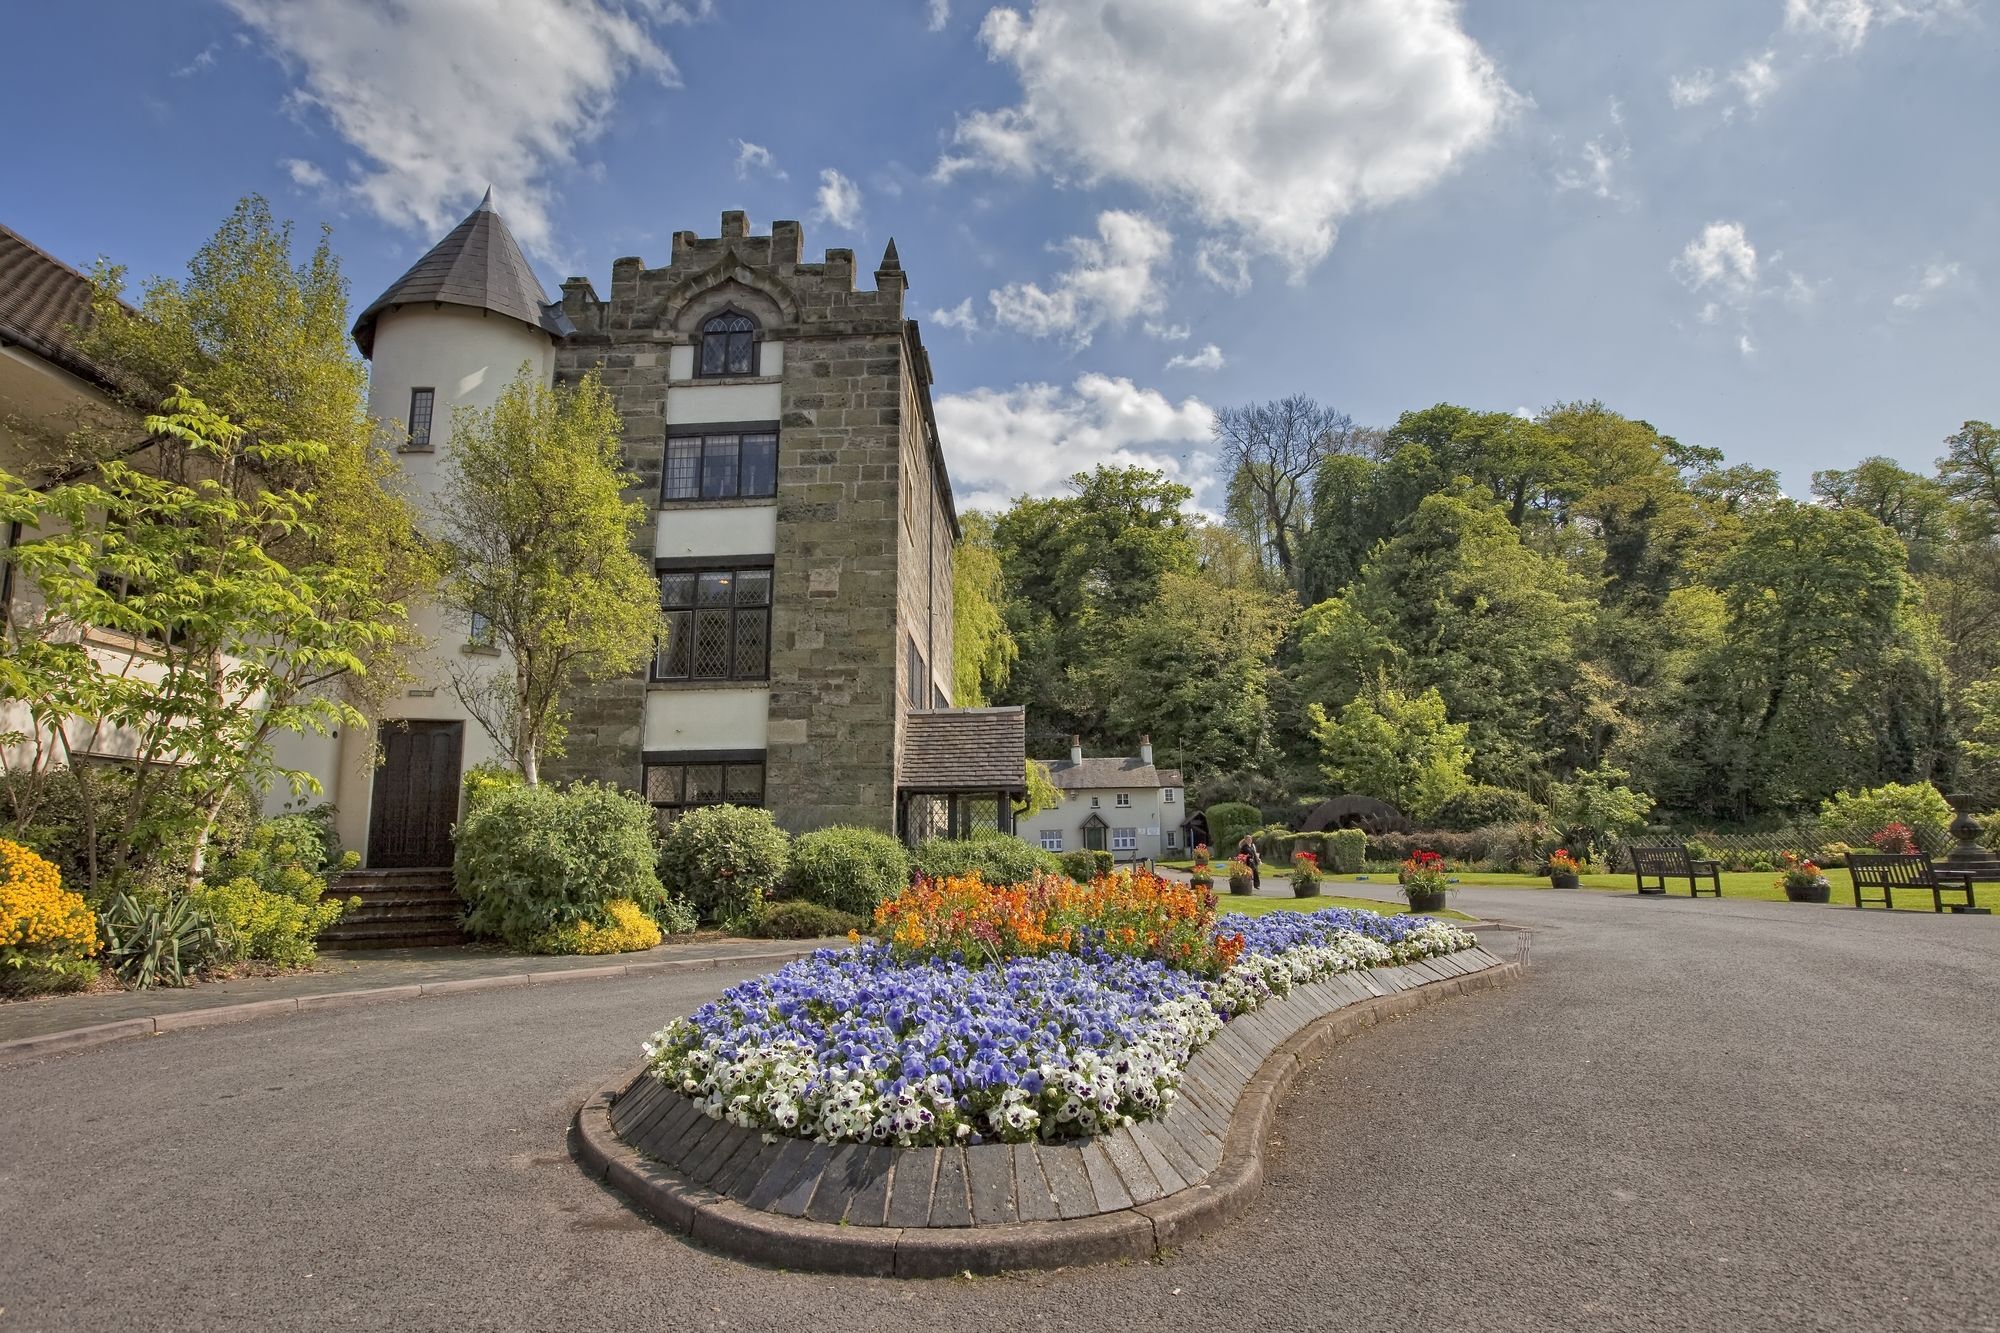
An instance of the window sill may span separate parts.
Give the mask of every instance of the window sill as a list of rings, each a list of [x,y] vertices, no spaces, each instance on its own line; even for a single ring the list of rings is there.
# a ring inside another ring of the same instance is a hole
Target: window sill
[[[659,508],[664,511],[680,511],[694,509],[723,509],[777,507],[777,497],[773,495],[758,497],[738,497],[683,499],[660,499]]]
[[[769,677],[752,679],[734,680],[671,680],[651,679],[648,683],[649,689],[665,691],[684,692],[755,689],[768,690],[771,683]]]
[[[725,376],[692,376],[682,379],[669,380],[671,387],[752,385],[778,385],[783,383],[783,375],[751,375]]]
[[[501,650],[495,646],[467,643],[462,645],[459,651],[464,655],[497,658],[501,656]]]
[[[434,446],[429,444],[420,445],[406,444],[398,446],[396,452],[400,455],[430,455],[435,454],[436,450]]]

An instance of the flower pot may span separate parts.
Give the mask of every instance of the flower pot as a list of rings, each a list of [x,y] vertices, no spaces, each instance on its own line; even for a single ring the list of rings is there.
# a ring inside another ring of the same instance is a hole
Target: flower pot
[[[1415,912],[1441,911],[1445,906],[1446,891],[1440,888],[1425,890],[1406,890],[1405,895],[1410,911]]]
[[[1550,877],[1552,887],[1559,889],[1576,889],[1580,887],[1580,880],[1578,874],[1571,872],[1551,872]]]
[[[1793,902],[1826,903],[1830,901],[1831,884],[1823,882],[1817,885],[1801,886],[1785,885],[1786,898]]]
[[[1308,898],[1320,896],[1321,890],[1319,881],[1315,880],[1309,883],[1293,882],[1292,887],[1295,898]]]
[[[1250,896],[1253,892],[1253,882],[1245,877],[1244,879],[1231,879],[1229,885],[1229,891],[1232,895],[1243,896]]]

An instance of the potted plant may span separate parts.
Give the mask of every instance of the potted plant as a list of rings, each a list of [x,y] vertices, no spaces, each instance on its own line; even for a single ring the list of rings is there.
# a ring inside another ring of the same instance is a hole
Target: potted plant
[[[1814,860],[1800,858],[1794,853],[1786,852],[1784,856],[1784,870],[1775,884],[1783,889],[1788,900],[1796,902],[1828,903],[1830,899],[1831,882]]]
[[[1553,887],[1560,889],[1577,889],[1580,885],[1580,864],[1567,849],[1558,848],[1549,855],[1547,873]]]
[[[1417,849],[1401,865],[1399,881],[1410,909],[1414,912],[1438,911],[1444,908],[1447,890],[1446,876],[1443,859],[1438,853]]]
[[[1191,879],[1194,886],[1199,889],[1212,889],[1213,879],[1208,846],[1204,843],[1194,846]]]
[[[1229,892],[1234,895],[1250,895],[1254,892],[1255,877],[1248,861],[1240,856],[1232,860],[1228,872]]]
[[[1316,857],[1311,852],[1299,851],[1294,855],[1290,878],[1294,896],[1298,898],[1318,897],[1320,893],[1321,875]]]

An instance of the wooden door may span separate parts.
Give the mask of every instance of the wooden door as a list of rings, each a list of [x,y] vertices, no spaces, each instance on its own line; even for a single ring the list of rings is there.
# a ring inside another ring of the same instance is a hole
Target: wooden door
[[[455,721],[411,721],[384,724],[379,734],[381,757],[374,777],[369,838],[368,863],[371,868],[447,867],[452,863],[451,828],[457,817],[464,723]]]

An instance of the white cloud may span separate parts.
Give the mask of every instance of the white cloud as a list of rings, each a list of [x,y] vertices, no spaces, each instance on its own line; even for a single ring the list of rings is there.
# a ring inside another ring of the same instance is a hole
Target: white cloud
[[[1187,482],[1199,480],[1202,469],[1193,454],[1210,443],[1214,418],[1212,408],[1193,396],[1176,404],[1157,391],[1136,386],[1129,379],[1094,373],[1082,375],[1067,389],[1044,383],[1023,384],[1008,390],[985,388],[940,397],[935,404],[939,433],[961,503],[968,508],[999,508],[1023,493],[1042,496],[1058,494],[1067,478],[1100,465],[1150,467]]]
[[[1249,268],[1249,256],[1242,248],[1216,238],[1206,238],[1199,244],[1196,255],[1196,267],[1199,273],[1210,282],[1237,295],[1246,293],[1252,284]]]
[[[1103,325],[1120,326],[1141,315],[1157,314],[1164,306],[1164,295],[1156,269],[1171,255],[1172,236],[1165,228],[1138,214],[1111,209],[1097,218],[1098,238],[1072,237],[1058,247],[1071,255],[1075,263],[1055,279],[1052,291],[1033,283],[1012,283],[988,294],[996,323],[1037,337],[1064,336],[1079,346],[1088,345],[1094,330]]]
[[[1718,90],[1718,83],[1714,70],[1707,68],[1699,68],[1686,75],[1671,77],[1669,84],[1669,98],[1673,106],[1684,109],[1701,105],[1712,99]]]
[[[324,170],[312,162],[301,159],[284,159],[281,164],[285,167],[293,183],[303,189],[316,191],[324,189],[330,184],[330,179]]]
[[[295,108],[319,113],[362,157],[342,186],[379,217],[435,238],[492,185],[512,229],[530,251],[553,257],[548,174],[573,162],[575,150],[601,132],[623,79],[637,70],[671,85],[677,81],[673,63],[652,37],[655,25],[700,17],[710,6],[633,0],[493,0],[481,5],[409,4],[386,0],[225,0],[297,79],[289,100]]]
[[[766,172],[779,181],[788,179],[787,173],[776,165],[774,156],[767,147],[739,139],[737,143],[738,149],[735,165],[735,174],[739,180],[748,178],[754,170]]]
[[[941,31],[948,23],[950,12],[950,0],[928,0],[928,30],[934,32]]]
[[[969,335],[978,330],[978,321],[973,309],[971,297],[966,297],[957,305],[948,309],[934,309],[931,316],[933,321],[943,327],[956,328]]]
[[[1581,165],[1559,169],[1555,177],[1557,191],[1581,190],[1603,200],[1617,200],[1623,197],[1615,179],[1617,167],[1631,157],[1631,144],[1625,132],[1621,103],[1613,97],[1608,104],[1612,129],[1585,142],[1581,152]]]
[[[1191,324],[1183,323],[1166,324],[1148,319],[1142,326],[1143,330],[1148,336],[1164,341],[1186,341],[1192,334]]]
[[[1968,7],[1964,0],[1785,0],[1784,26],[1787,31],[1827,38],[1844,52],[1858,51],[1864,44],[1872,26],[1908,21],[1927,27],[1939,21],[1965,13]]]
[[[992,59],[1013,65],[1024,92],[1018,105],[961,117],[937,175],[945,179],[974,165],[1021,172],[1044,171],[1128,183],[1190,207],[1205,225],[1230,230],[1254,251],[1279,257],[1298,275],[1328,253],[1344,216],[1422,194],[1487,143],[1524,99],[1510,89],[1488,55],[1462,29],[1456,0],[1034,0],[1027,12],[1002,6],[987,13],[980,35]]]
[[[1740,92],[1743,104],[1754,110],[1762,104],[1778,86],[1780,81],[1775,66],[1775,52],[1766,51],[1760,54],[1746,58],[1728,77]]]
[[[1225,356],[1216,344],[1210,343],[1194,354],[1178,354],[1169,359],[1165,368],[1169,370],[1179,368],[1202,370],[1218,370],[1225,364]]]
[[[171,78],[187,78],[203,73],[213,67],[217,59],[218,49],[216,44],[211,43],[192,58],[187,64],[172,71]]]
[[[1712,291],[1728,304],[1744,305],[1755,295],[1758,276],[1758,256],[1741,223],[1718,221],[1707,225],[1699,236],[1689,242],[1672,266],[1674,273],[1690,290],[1700,293]]]
[[[1958,261],[1925,265],[1912,288],[1895,296],[1892,303],[1895,308],[1905,311],[1914,311],[1929,303],[1935,296],[1961,286],[1962,266]]]
[[[820,172],[821,184],[816,194],[817,204],[815,217],[843,230],[852,230],[859,224],[861,213],[861,194],[857,185],[837,170],[829,168]]]
[[[1737,342],[1739,353],[1746,358],[1754,356],[1758,349],[1747,332],[1739,335]]]

